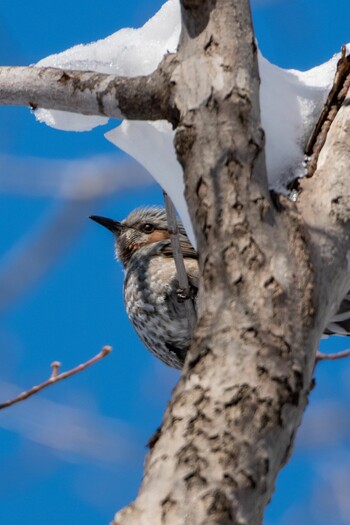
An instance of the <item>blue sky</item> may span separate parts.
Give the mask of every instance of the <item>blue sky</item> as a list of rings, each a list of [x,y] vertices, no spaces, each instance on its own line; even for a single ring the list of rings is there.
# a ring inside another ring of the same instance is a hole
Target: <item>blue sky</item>
[[[81,160],[111,155],[116,165],[127,160],[102,135],[116,123],[86,133],[66,133],[38,124],[28,110],[23,108],[0,108],[1,155],[8,155],[8,164],[0,157],[0,216],[1,223],[0,302],[1,399],[13,388],[25,388],[44,380],[49,373],[49,364],[58,358],[65,370],[94,355],[105,343],[114,346],[112,355],[88,371],[48,390],[36,398],[0,413],[0,522],[18,525],[27,520],[39,524],[49,521],[53,525],[82,522],[87,525],[108,523],[116,510],[134,498],[141,477],[145,444],[159,424],[178,374],[156,360],[142,347],[127,321],[122,299],[122,271],[113,258],[112,240],[107,233],[86,218],[92,213],[121,218],[137,205],[162,203],[161,193],[155,185],[111,191],[109,196],[67,202],[44,194],[37,181],[62,176],[56,159],[82,167]],[[350,366],[346,361],[319,365],[316,375],[317,385],[313,393],[293,458],[278,480],[276,493],[266,515],[266,525],[288,525],[294,523],[345,525],[350,523],[345,491],[350,481],[350,423],[346,408],[350,397]],[[122,27],[142,25],[161,5],[160,1],[105,2],[103,8],[90,0],[61,1],[57,7],[43,0],[27,3],[5,0],[0,5],[0,65],[26,65],[78,43],[86,43],[106,36]],[[349,2],[338,0],[336,9],[326,0],[256,0],[253,4],[253,15],[259,45],[266,58],[282,67],[307,69],[325,61],[350,40]],[[38,280],[21,287],[35,267],[35,260],[30,248],[47,228],[50,250],[54,255],[59,243],[64,246]],[[346,340],[339,338],[323,344],[331,351],[348,347]],[[23,251],[24,263],[17,271],[7,274]],[[59,218],[68,218],[59,233],[51,225]],[[19,289],[10,301],[9,285]]]

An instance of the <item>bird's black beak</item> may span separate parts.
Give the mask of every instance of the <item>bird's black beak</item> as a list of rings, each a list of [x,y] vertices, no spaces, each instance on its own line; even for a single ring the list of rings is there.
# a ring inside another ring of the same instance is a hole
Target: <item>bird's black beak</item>
[[[121,223],[108,218],[93,215],[93,216],[88,217],[99,224],[103,226],[115,234],[119,234],[121,230]]]

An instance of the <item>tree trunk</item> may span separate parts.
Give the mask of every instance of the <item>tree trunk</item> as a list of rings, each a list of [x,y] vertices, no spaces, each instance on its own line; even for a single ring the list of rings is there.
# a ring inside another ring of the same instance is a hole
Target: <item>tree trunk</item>
[[[281,197],[279,210],[275,209],[269,197],[264,157],[264,135],[260,125],[256,50],[247,1],[200,2],[183,0],[183,34],[172,79],[175,94],[174,99],[181,116],[176,134],[175,147],[185,175],[186,195],[198,243],[202,279],[200,291],[199,319],[192,346],[181,378],[166,413],[159,438],[149,455],[140,492],[134,503],[116,515],[114,524],[239,524],[253,525],[262,523],[264,510],[272,495],[277,474],[289,457],[311,387],[316,348],[327,318],[338,306],[350,283],[347,267],[349,248],[349,181],[344,178],[344,163],[349,164],[349,150],[345,151],[335,181],[325,176],[328,167],[303,184],[304,191],[297,206]],[[328,146],[334,131],[343,144],[344,129],[335,131],[335,123],[325,147],[326,157],[333,146]],[[314,227],[322,214],[322,231]],[[336,235],[328,239],[330,230]]]

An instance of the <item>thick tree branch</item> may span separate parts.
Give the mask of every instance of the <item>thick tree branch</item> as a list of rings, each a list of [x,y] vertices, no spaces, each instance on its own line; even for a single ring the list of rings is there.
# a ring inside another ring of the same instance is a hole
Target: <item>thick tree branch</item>
[[[0,67],[0,105],[20,105],[29,106],[33,109],[42,108],[59,110],[78,113],[86,115],[97,115],[118,118],[123,118],[143,120],[153,120],[166,119],[176,124],[179,116],[171,103],[171,92],[168,80],[172,69],[171,55],[167,55],[155,72],[148,76],[130,78],[85,71],[75,71],[52,68],[24,67]]]
[[[315,305],[317,312],[314,329],[320,332],[324,329],[326,322],[335,315],[341,301],[350,288],[350,181],[349,177],[350,167],[350,89],[332,124],[318,159],[317,169],[311,178],[305,178],[300,181],[301,194],[298,200],[297,205],[309,230],[312,259],[317,281],[315,297]]]
[[[329,129],[344,100],[350,85],[350,55],[346,56],[346,46],[342,46],[342,53],[337,65],[337,69],[333,85],[321,114],[309,139],[305,149],[305,153],[309,158],[307,165],[308,176],[312,176],[317,166],[318,157],[320,152],[324,146]]]

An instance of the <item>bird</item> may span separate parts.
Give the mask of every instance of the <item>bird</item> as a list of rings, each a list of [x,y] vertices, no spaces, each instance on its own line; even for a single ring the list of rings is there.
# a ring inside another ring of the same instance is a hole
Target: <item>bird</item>
[[[194,332],[190,327],[184,303],[179,294],[179,286],[168,227],[166,211],[161,207],[140,207],[133,211],[121,222],[108,218],[94,215],[89,217],[112,232],[115,239],[115,256],[122,263],[124,270],[124,300],[128,317],[140,339],[148,350],[167,365],[181,370]],[[189,240],[181,221],[177,219],[179,239],[190,287],[192,300],[196,309],[199,278],[198,255]],[[336,314],[329,320],[323,333],[325,337],[335,335],[350,336],[350,290],[345,296]]]
[[[165,209],[153,206],[139,208],[133,211],[123,220],[119,222],[109,218],[93,215],[89,217],[112,232],[115,239],[115,255],[124,268],[124,300],[128,318],[145,347],[168,366],[178,369],[182,368],[193,334],[193,328],[190,327],[184,302],[179,293],[179,285]],[[191,300],[196,301],[199,283],[198,255],[189,240],[181,221],[177,219],[180,245],[189,282]]]

